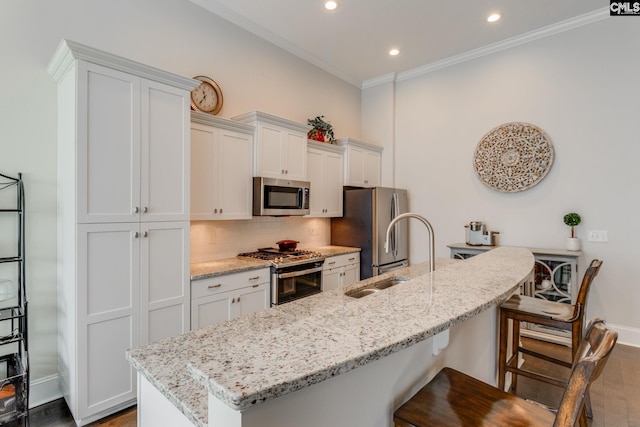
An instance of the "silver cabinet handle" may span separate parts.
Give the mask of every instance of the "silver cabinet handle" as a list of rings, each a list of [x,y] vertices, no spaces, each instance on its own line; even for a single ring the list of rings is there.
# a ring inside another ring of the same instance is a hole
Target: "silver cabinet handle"
[[[257,280],[261,277],[259,276],[253,276],[255,277],[250,277],[249,279],[250,281]]]
[[[331,261],[333,262],[329,262],[328,265],[333,265],[337,262],[335,261]]]
[[[148,237],[148,231],[144,231],[143,236],[143,237],[147,238],[145,237]]]
[[[223,213],[223,209],[221,207],[220,212],[221,215]]]
[[[236,302],[240,302],[240,297],[238,297]]]
[[[134,238],[138,238],[139,237],[139,233],[137,232],[134,233]]]
[[[233,298],[231,302],[231,303],[235,303],[235,298]]]
[[[284,174],[285,172],[284,168],[283,170],[282,168],[281,173]]]
[[[209,284],[208,289],[212,289],[219,288],[223,285],[220,284],[216,284],[214,285],[210,285]]]
[[[135,206],[137,207],[134,207],[134,213],[137,213],[135,214],[139,213],[139,207]]]
[[[217,207],[215,210],[214,208],[214,213],[217,213],[218,212]]]
[[[145,206],[143,209],[143,213],[147,213],[148,211],[148,207]]]
[[[354,261],[355,259],[355,257],[350,258],[347,260],[351,261]]]
[[[256,284],[251,287],[256,288],[260,286],[259,284]]]

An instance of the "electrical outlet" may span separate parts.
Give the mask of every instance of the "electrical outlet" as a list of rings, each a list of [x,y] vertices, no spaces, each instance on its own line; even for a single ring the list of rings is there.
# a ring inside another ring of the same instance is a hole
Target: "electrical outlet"
[[[604,230],[591,230],[589,231],[588,232],[588,241],[595,242],[608,242],[608,231]]]
[[[308,231],[308,235],[310,236],[314,236],[316,232],[314,227],[309,227]]]

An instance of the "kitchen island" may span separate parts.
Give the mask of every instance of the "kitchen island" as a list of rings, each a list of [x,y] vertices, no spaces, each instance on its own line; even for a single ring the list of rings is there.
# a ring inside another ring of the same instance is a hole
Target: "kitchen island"
[[[353,284],[349,289],[359,288],[388,276],[408,276],[411,280],[360,299],[348,297],[340,290],[326,292],[242,318],[198,330],[129,351],[128,358],[138,372],[138,426],[193,425],[216,427],[357,426],[391,426],[392,411],[424,384],[444,365],[460,369],[485,381],[494,382],[497,327],[496,310],[487,310],[513,293],[533,269],[534,259],[529,250],[517,248],[499,248],[464,261],[438,260],[433,274],[424,263]]]

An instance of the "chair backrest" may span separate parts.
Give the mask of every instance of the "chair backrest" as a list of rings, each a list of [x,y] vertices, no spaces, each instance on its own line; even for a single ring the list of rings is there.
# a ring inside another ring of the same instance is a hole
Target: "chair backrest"
[[[584,275],[575,303],[573,317],[584,316],[586,311],[586,307],[588,299],[590,287],[594,279],[597,275],[602,264],[602,260],[593,259],[590,264]]]
[[[565,391],[559,406],[554,427],[571,427],[575,425],[580,415],[590,386],[600,375],[617,340],[618,334],[608,329],[602,319],[593,319],[588,326],[585,337],[582,341],[575,358],[573,368]]]

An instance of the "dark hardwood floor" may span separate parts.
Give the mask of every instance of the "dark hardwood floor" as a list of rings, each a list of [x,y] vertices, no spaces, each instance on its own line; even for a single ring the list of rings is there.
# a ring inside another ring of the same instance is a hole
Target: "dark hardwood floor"
[[[601,376],[591,387],[591,398],[593,406],[594,417],[590,427],[640,427],[640,348],[617,344]],[[70,427],[75,425],[64,401],[60,399],[30,410],[30,427]],[[556,407],[562,396],[562,390],[559,388],[522,377],[518,380],[517,395],[528,398]],[[91,427],[136,427],[136,412],[135,407],[90,424]],[[567,347],[524,338],[528,345],[544,349],[547,354],[570,358],[570,351]],[[528,366],[537,369],[550,375],[568,374],[568,370],[529,357],[524,363]]]

